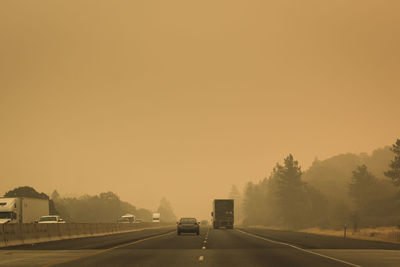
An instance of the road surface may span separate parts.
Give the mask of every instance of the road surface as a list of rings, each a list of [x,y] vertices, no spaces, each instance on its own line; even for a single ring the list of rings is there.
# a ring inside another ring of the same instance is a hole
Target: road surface
[[[161,229],[151,229],[129,233],[97,237],[48,242],[34,245],[26,245],[0,249],[0,266],[92,266],[96,267],[109,266],[244,266],[369,266],[400,266],[400,244],[347,239],[286,231],[277,231],[249,228],[240,228],[232,230],[216,230],[203,227],[199,236],[192,234],[177,235],[174,227]]]

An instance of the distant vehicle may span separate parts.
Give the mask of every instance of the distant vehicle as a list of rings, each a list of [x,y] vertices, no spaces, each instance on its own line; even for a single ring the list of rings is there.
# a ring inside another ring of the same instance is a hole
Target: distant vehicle
[[[153,213],[152,220],[153,223],[159,223],[160,221],[160,213]]]
[[[118,221],[116,222],[121,223],[134,223],[135,221],[135,216],[131,214],[126,214],[122,216],[118,219]]]
[[[51,215],[47,216],[41,216],[38,222],[39,224],[48,223],[65,223],[65,219],[64,221],[60,216],[56,215]]]
[[[213,202],[213,211],[211,215],[213,219],[213,228],[216,229],[223,227],[227,229],[233,229],[234,221],[234,200],[232,199],[215,199]]]
[[[33,223],[38,220],[40,216],[49,215],[49,200],[45,199],[19,197],[16,198],[0,198],[0,224],[13,223]]]
[[[208,221],[206,220],[201,220],[200,225],[205,226],[209,225],[208,224]]]
[[[180,235],[182,234],[180,233],[196,233],[198,236],[200,232],[199,229],[199,224],[195,218],[181,218],[177,223],[177,234]]]

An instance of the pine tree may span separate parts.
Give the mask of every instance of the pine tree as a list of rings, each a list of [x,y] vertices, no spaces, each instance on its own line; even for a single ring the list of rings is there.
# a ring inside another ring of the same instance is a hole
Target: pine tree
[[[273,172],[273,177],[276,181],[277,186],[276,191],[277,199],[279,207],[279,211],[284,222],[290,228],[296,227],[302,223],[304,213],[306,198],[304,188],[305,183],[302,182],[301,178],[302,172],[298,162],[294,160],[293,156],[291,154],[284,159],[284,165],[277,164]]]
[[[393,182],[396,186],[400,186],[400,139],[397,139],[396,143],[394,144],[391,150],[395,153],[395,157],[394,158],[389,166],[391,169],[387,171],[384,173],[387,177],[391,178]]]
[[[374,188],[377,180],[367,169],[366,165],[362,165],[357,167],[357,169],[353,171],[353,176],[352,174],[351,182],[349,185],[349,193],[350,197],[354,200],[359,210],[360,209],[365,209],[368,205],[372,196],[374,196]]]
[[[164,197],[163,197],[160,202],[159,207],[157,211],[158,212],[160,213],[160,221],[165,222],[175,222],[177,219],[174,213],[171,205],[169,201]]]

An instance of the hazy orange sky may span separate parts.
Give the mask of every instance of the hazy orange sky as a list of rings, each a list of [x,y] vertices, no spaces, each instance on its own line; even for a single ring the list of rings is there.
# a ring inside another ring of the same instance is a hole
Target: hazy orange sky
[[[135,205],[155,210],[162,196],[167,197],[178,216],[208,216],[212,199],[226,197],[233,183],[241,187],[248,181],[256,181],[268,175],[274,165],[289,153],[293,153],[305,170],[316,157],[323,159],[336,154],[348,152],[361,153],[394,143],[400,132],[400,1],[379,0],[247,1],[188,0],[176,1],[101,1],[65,0],[31,1],[1,0],[0,8],[0,194],[18,186],[27,185],[49,194],[55,189],[63,195],[95,194],[109,190]]]

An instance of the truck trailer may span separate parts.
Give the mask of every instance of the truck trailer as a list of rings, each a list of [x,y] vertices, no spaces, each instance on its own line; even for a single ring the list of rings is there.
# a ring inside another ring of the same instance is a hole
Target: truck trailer
[[[33,223],[38,221],[41,216],[49,215],[49,200],[47,199],[29,198],[25,197],[7,198],[0,197],[0,224],[11,223]]]
[[[222,228],[229,229],[233,229],[234,221],[234,200],[232,199],[215,199],[213,202],[213,210],[211,214],[213,223],[213,228],[215,229]]]

